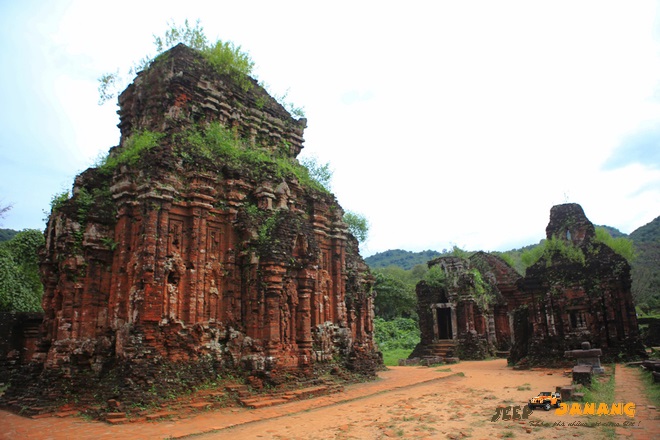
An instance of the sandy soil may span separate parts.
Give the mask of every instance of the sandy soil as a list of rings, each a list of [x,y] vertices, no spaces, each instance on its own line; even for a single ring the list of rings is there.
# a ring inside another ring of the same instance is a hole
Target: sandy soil
[[[551,411],[536,410],[525,420],[491,421],[498,406],[523,406],[529,398],[541,391],[555,391],[556,386],[570,385],[570,379],[560,370],[515,371],[507,367],[505,359],[482,362],[463,362],[459,364],[433,368],[419,367],[394,367],[381,375],[381,381],[385,388],[372,393],[372,384],[355,385],[350,391],[363,388],[365,396],[319,408],[309,408],[281,416],[196,437],[204,439],[228,438],[291,439],[376,439],[393,437],[417,439],[434,438],[475,438],[479,439],[525,437],[544,439],[574,437],[594,439],[605,438],[603,429],[570,425],[589,422],[586,417],[560,416]],[[438,376],[417,384],[396,384],[401,376],[427,375],[432,369]],[[607,421],[625,422],[626,417],[613,417]]]
[[[154,439],[177,438],[212,439],[370,439],[393,438],[416,439],[455,439],[528,438],[543,439],[566,438],[599,439],[608,438],[602,427],[589,427],[584,425],[599,422],[636,424],[632,427],[611,429],[613,436],[647,440],[660,437],[660,419],[658,411],[641,397],[641,383],[635,373],[617,366],[617,399],[635,399],[639,414],[633,419],[623,416],[592,417],[572,415],[559,416],[554,411],[535,410],[527,420],[492,420],[498,407],[524,406],[528,399],[542,391],[554,391],[556,387],[570,385],[570,378],[560,370],[539,370],[517,371],[507,367],[505,360],[477,361],[437,367],[393,367],[379,374],[379,380],[347,386],[343,392],[256,410],[234,407],[204,411],[181,418],[116,425],[85,420],[79,417],[29,419],[0,410],[0,439]]]

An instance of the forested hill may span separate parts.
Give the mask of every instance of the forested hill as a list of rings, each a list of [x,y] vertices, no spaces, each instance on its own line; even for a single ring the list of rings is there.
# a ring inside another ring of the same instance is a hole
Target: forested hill
[[[632,264],[632,288],[636,303],[643,311],[660,309],[660,216],[649,223],[635,230],[628,236],[633,242],[635,246],[636,258]]]
[[[442,253],[431,250],[427,250],[419,252],[414,252],[398,249],[394,249],[372,255],[372,256],[365,258],[365,262],[373,269],[394,266],[400,267],[406,270],[412,269],[415,266],[421,264],[425,265],[430,260],[439,257]]]
[[[644,312],[660,310],[660,216],[655,220],[637,229],[628,235],[610,226],[600,225],[614,238],[624,237],[629,239],[634,243],[636,257],[631,264],[632,291],[636,303]],[[428,261],[443,255],[439,251],[428,250],[420,252],[413,252],[397,249],[378,253],[364,259],[372,270],[394,266],[408,271],[418,264],[426,265]],[[524,273],[524,267],[521,261],[521,254],[539,245],[540,244],[532,244],[519,249],[513,249],[504,253],[519,272]]]
[[[19,231],[17,231],[10,229],[1,229],[0,227],[0,242],[11,240]]]
[[[660,216],[649,223],[637,229],[630,234],[629,237],[632,240],[637,244],[642,243],[653,242],[660,243]]]
[[[626,237],[627,235],[616,228],[605,225],[595,225],[595,227],[601,227],[605,229],[613,238]]]

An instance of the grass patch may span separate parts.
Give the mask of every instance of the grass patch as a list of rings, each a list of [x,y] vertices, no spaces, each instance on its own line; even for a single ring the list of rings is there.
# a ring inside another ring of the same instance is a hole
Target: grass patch
[[[398,349],[386,350],[382,350],[384,363],[387,366],[398,366],[398,359],[405,359],[409,356],[413,349],[396,348]]]
[[[526,383],[522,385],[517,387],[517,390],[520,391],[527,391],[531,390],[531,387],[529,383]]]
[[[642,370],[638,373],[644,385],[644,393],[654,406],[659,407],[660,405],[660,383],[655,383],[651,371]]]
[[[164,136],[163,134],[144,130],[145,131],[139,131],[130,136],[121,147],[116,149],[100,160],[96,165],[103,173],[110,174],[119,166],[123,164],[134,166],[146,152],[156,147]],[[62,198],[62,196],[57,197]]]
[[[597,378],[593,380],[591,386],[588,388],[583,388],[584,396],[584,401],[591,402],[603,402],[609,404],[613,403],[615,399],[615,394],[614,367],[613,365],[610,377],[606,380],[598,380],[602,378]]]
[[[234,169],[246,168],[261,176],[269,175],[278,180],[295,177],[303,187],[310,188],[325,193],[330,193],[327,188],[317,180],[318,170],[316,175],[295,159],[288,156],[288,144],[284,141],[276,151],[271,152],[259,147],[253,147],[243,139],[237,137],[235,133],[218,122],[215,122],[204,128],[195,127],[175,135],[178,156],[189,166],[204,169],[212,168],[220,162]]]
[[[607,380],[599,380],[605,378],[596,376],[592,381],[590,388],[583,388],[579,391],[584,392],[583,402],[600,402],[608,404],[610,406],[615,400],[615,370],[616,366],[612,365],[609,369],[611,374]],[[616,438],[615,431],[615,427],[605,425],[600,427],[606,438]],[[598,416],[589,416],[588,418],[589,422],[602,421]]]

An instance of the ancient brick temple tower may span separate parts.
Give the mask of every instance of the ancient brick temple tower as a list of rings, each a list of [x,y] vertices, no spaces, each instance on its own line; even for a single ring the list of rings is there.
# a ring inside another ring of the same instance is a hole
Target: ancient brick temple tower
[[[52,210],[46,233],[47,242],[42,265],[45,317],[40,350],[33,359],[47,371],[105,375],[119,368],[134,388],[147,387],[176,370],[191,383],[216,373],[231,371],[278,382],[291,375],[309,375],[333,363],[372,375],[381,362],[373,342],[372,277],[358,252],[357,243],[342,220],[343,212],[334,196],[303,180],[296,157],[302,148],[305,119],[296,120],[249,77],[248,87],[238,85],[230,76],[217,73],[199,53],[180,44],[159,57],[150,68],[140,73],[119,98],[121,141],[104,166],[85,171],[76,178],[72,198]],[[156,140],[135,154],[131,153],[147,140]],[[240,138],[242,147],[225,147]]]
[[[514,342],[509,360],[514,363],[526,358],[532,363],[546,363],[563,358],[564,351],[579,348],[583,341],[589,341],[592,347],[602,349],[605,359],[644,357],[645,353],[640,338],[631,289],[630,266],[626,260],[596,238],[595,227],[588,219],[580,205],[572,203],[554,206],[551,210],[549,223],[546,229],[547,243],[545,252],[538,261],[527,269],[521,292],[510,304],[512,316]]]
[[[482,359],[499,351],[501,356],[510,350],[509,361],[514,364],[522,363],[550,365],[565,362],[564,351],[579,348],[585,340],[602,351],[605,359],[645,357],[644,348],[641,344],[631,290],[630,266],[624,258],[596,238],[595,228],[578,204],[565,204],[552,207],[546,232],[547,238],[543,253],[537,262],[530,266],[523,277],[499,257],[479,251],[468,258],[442,257],[428,262],[430,268],[439,267],[444,275],[443,281],[434,285],[422,280],[416,287],[421,340],[410,357],[457,355],[464,359]]]

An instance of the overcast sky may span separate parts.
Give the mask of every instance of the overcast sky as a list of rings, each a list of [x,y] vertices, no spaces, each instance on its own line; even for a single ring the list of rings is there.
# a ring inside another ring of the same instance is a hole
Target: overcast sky
[[[116,102],[98,106],[97,77],[119,69],[121,74],[143,56],[154,53],[153,34],[163,35],[169,21],[200,20],[209,39],[231,40],[249,52],[256,64],[256,76],[295,104],[305,108],[308,125],[303,155],[314,155],[334,169],[333,190],[342,206],[368,217],[371,236],[361,249],[364,257],[387,249],[440,250],[456,245],[467,250],[505,250],[537,242],[544,236],[551,206],[568,201],[581,204],[592,223],[609,225],[628,233],[660,216],[660,29],[658,1],[410,1],[401,2],[227,1],[66,1],[0,0],[0,205],[14,204],[0,228],[43,228],[52,196],[72,187],[74,177],[120,141]]]

